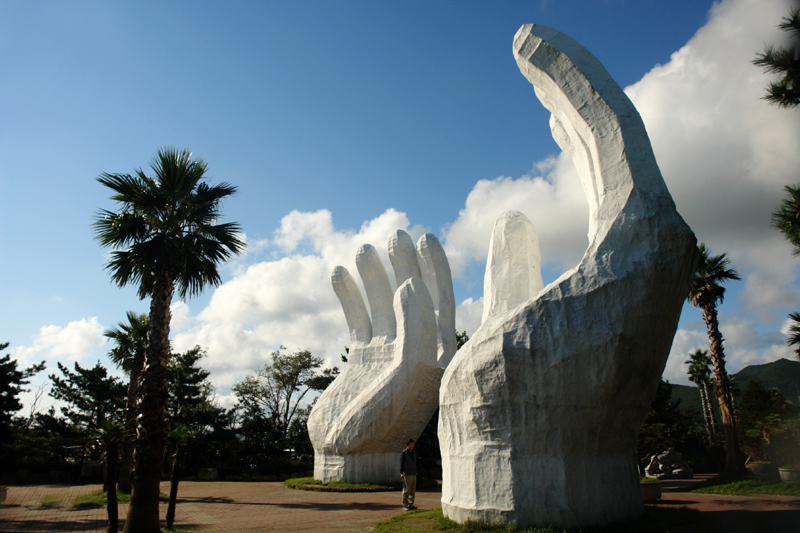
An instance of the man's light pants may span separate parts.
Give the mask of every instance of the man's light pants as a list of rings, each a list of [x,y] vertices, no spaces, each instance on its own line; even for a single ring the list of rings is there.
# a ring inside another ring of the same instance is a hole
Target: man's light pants
[[[406,475],[403,480],[403,507],[406,508],[413,506],[415,500],[416,482],[416,475]]]

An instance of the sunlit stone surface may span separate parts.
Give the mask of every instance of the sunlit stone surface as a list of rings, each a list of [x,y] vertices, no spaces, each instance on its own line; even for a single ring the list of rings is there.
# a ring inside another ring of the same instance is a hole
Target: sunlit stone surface
[[[449,265],[441,243],[431,234],[422,235],[415,247],[409,235],[398,230],[389,240],[389,253],[398,287],[393,296],[387,273],[375,248],[366,244],[357,251],[356,263],[367,294],[371,318],[354,278],[341,266],[335,268],[332,275],[332,285],[341,303],[350,332],[351,343],[348,363],[342,373],[318,399],[308,421],[309,434],[315,451],[314,478],[326,481],[344,481],[356,483],[397,483],[399,479],[399,455],[408,438],[417,439],[437,407],[439,386],[443,370],[455,354],[455,306]]]
[[[544,26],[524,25],[515,36],[513,49],[521,71],[534,86],[536,95],[552,114],[550,124],[554,138],[575,163],[590,207],[589,246],[580,264],[540,291],[538,245],[533,245],[530,226],[513,214],[495,228],[487,268],[487,308],[482,325],[447,368],[441,384],[439,435],[444,463],[442,503],[445,515],[461,523],[467,519],[568,528],[579,528],[634,517],[643,511],[636,464],[636,435],[663,371],[696,260],[695,237],[678,213],[658,169],[645,128],[634,106],[594,56],[565,34]]]

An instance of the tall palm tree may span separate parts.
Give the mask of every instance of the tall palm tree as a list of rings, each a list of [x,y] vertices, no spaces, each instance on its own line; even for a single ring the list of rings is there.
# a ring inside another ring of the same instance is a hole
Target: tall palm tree
[[[800,184],[796,185],[788,185],[784,187],[786,195],[780,205],[771,215],[771,224],[773,228],[778,229],[791,244],[793,248],[792,255],[800,255]]]
[[[734,414],[725,365],[722,334],[719,329],[717,303],[723,301],[725,289],[720,285],[726,281],[741,279],[735,269],[729,268],[730,262],[725,253],[713,257],[702,242],[699,247],[701,259],[694,276],[688,297],[690,302],[701,310],[707,327],[710,345],[709,353],[714,366],[714,384],[725,434],[726,460],[725,470],[733,472],[744,470],[739,458],[739,449]]]
[[[126,372],[129,376],[129,380],[125,413],[126,427],[132,427],[137,414],[137,404],[140,392],[141,376],[144,364],[147,338],[148,315],[127,311],[127,323],[121,322],[115,327],[106,330],[103,335],[114,341],[116,345],[109,351],[109,356],[113,363]],[[133,440],[129,438],[123,441],[121,446],[122,451],[119,469],[119,490],[126,493],[130,493],[132,488],[131,481],[131,475],[133,467]]]
[[[795,354],[799,360],[800,358],[800,313],[796,312],[788,314],[793,323],[789,326],[789,336],[786,343],[790,346],[798,346],[795,350]]]
[[[710,397],[710,385],[709,381],[711,373],[709,366],[711,362],[708,352],[699,349],[690,354],[690,358],[685,362],[688,366],[689,380],[696,384],[700,392],[704,419],[710,441],[716,435],[716,419],[713,410]]]
[[[771,225],[780,231],[793,247],[792,255],[800,255],[800,184],[792,186],[788,185],[784,188],[787,194],[781,204],[772,214]],[[800,313],[795,312],[789,314],[792,324],[789,329],[789,336],[786,343],[790,346],[797,346],[795,353],[800,360]],[[794,16],[797,21],[798,14],[796,11]]]
[[[119,211],[100,210],[93,223],[96,237],[102,246],[114,248],[106,266],[117,286],[137,285],[140,299],[150,298],[147,341],[136,430],[137,435],[131,500],[125,526],[125,533],[159,533],[158,505],[159,483],[162,475],[165,422],[164,411],[167,400],[167,368],[170,352],[170,307],[175,291],[182,298],[199,294],[206,285],[219,285],[221,279],[216,265],[244,249],[245,244],[238,236],[240,229],[237,223],[218,223],[221,201],[235,193],[237,188],[227,183],[211,186],[204,181],[207,165],[203,159],[193,159],[190,152],[163,147],[150,162],[155,177],[149,177],[139,168],[132,175],[103,173],[96,179],[115,193],[110,197],[119,204]]]

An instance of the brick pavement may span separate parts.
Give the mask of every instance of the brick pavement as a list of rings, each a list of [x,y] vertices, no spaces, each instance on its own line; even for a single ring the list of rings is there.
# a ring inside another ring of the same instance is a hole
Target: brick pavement
[[[184,529],[222,533],[289,532],[341,533],[346,532],[368,533],[379,520],[401,512],[399,491],[376,493],[328,493],[291,490],[276,482],[182,482],[180,486],[175,526]],[[64,532],[101,532],[105,530],[106,520],[105,508],[75,509],[69,507],[75,497],[99,490],[99,485],[67,486],[46,485],[9,487],[8,498],[0,508],[0,531],[37,533]],[[660,506],[684,506],[710,513],[728,533],[768,532],[773,533],[797,533],[800,522],[800,498],[764,496],[722,496],[671,492],[675,488],[673,483],[666,486]],[[417,506],[423,509],[439,507],[441,494],[437,491],[422,491],[417,494]],[[125,518],[127,505],[120,505],[120,517]],[[161,518],[166,516],[166,504],[161,504]],[[42,500],[46,498],[52,506],[42,507]],[[163,483],[162,492],[168,492],[168,483]]]
[[[278,482],[181,482],[174,527],[199,531],[214,531],[221,533],[288,532],[369,532],[376,522],[402,511],[400,492],[352,493],[311,492],[288,489]],[[75,497],[100,490],[100,485],[65,486],[46,485],[9,487],[7,500],[0,508],[0,531],[36,533],[55,532],[104,532],[107,522],[105,508],[73,509],[69,506]],[[417,495],[416,505],[423,509],[439,507],[441,495],[439,491],[419,491]],[[120,503],[120,531],[129,506]],[[42,499],[48,496],[54,501],[50,507],[42,507]],[[162,502],[160,513],[163,528],[167,504]],[[169,493],[169,483],[162,483],[161,492]]]

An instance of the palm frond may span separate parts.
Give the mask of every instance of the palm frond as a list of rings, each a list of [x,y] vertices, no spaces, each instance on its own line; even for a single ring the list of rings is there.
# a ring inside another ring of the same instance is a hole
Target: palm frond
[[[788,185],[784,187],[785,192],[787,193],[781,204],[772,214],[771,225],[780,231],[784,236],[792,245],[794,255],[800,255],[800,184],[796,185]]]
[[[689,291],[688,299],[693,305],[701,307],[709,304],[723,301],[725,290],[721,284],[729,280],[740,280],[738,273],[734,268],[729,268],[731,262],[724,253],[713,257],[705,244],[701,243],[698,248],[700,253],[700,260]]]
[[[202,158],[193,158],[190,151],[166,147],[159,150],[150,163],[155,176],[150,178],[139,168],[132,175],[102,173],[97,180],[115,192],[110,198],[121,204],[119,211],[100,210],[95,217],[93,224],[95,236],[102,246],[114,248],[106,267],[111,273],[112,279],[117,285],[138,284],[141,299],[151,294],[156,279],[166,276],[175,287],[182,298],[199,294],[206,285],[219,285],[220,281],[217,264],[244,250],[245,244],[239,237],[242,230],[237,223],[216,223],[221,215],[220,203],[223,199],[236,193],[236,187],[226,182],[212,186],[203,181],[208,165]]]

